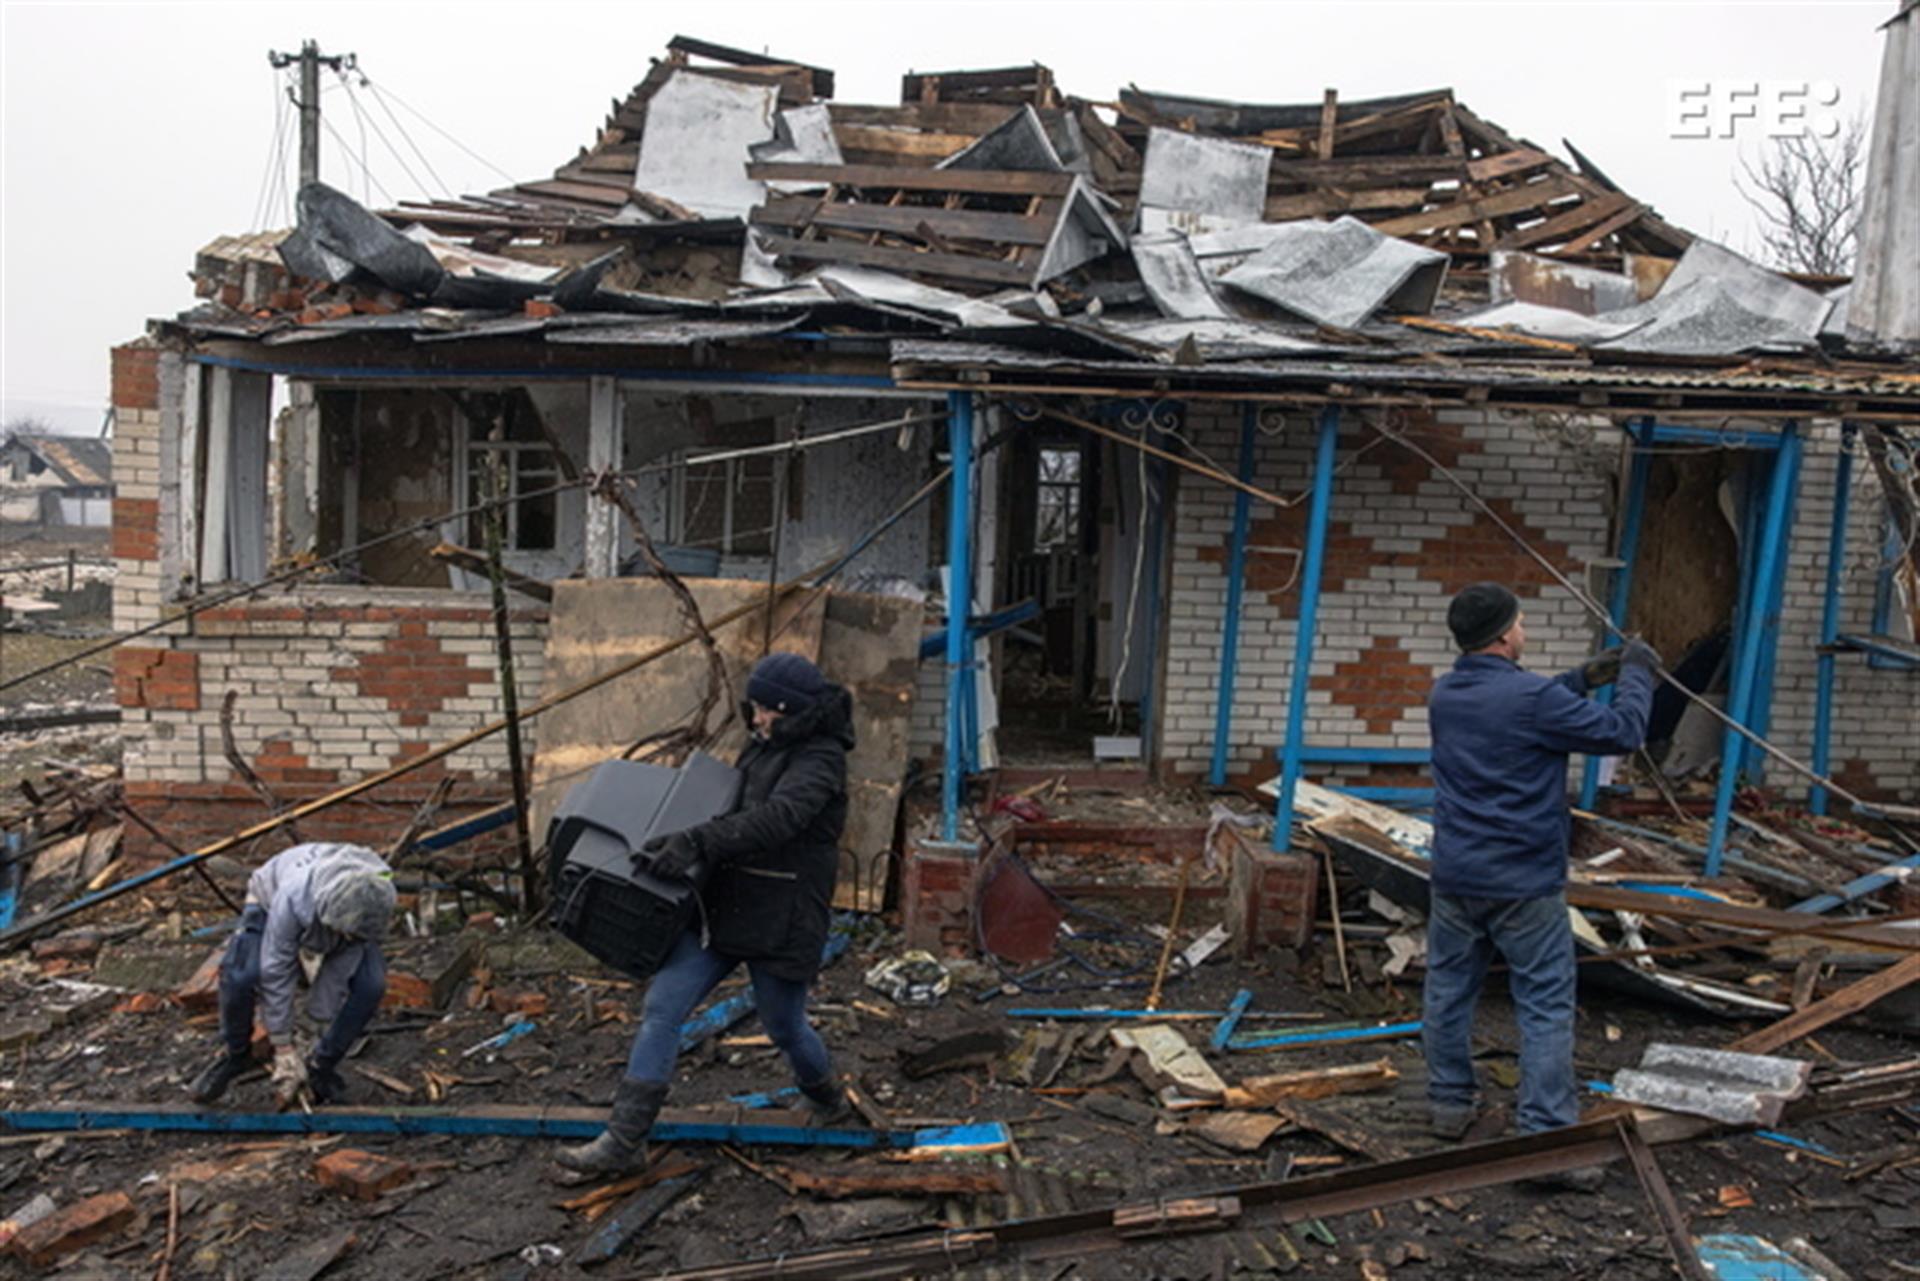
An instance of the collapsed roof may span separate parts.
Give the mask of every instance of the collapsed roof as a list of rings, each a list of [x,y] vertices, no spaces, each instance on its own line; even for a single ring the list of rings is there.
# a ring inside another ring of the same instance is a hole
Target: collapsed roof
[[[1064,96],[1044,66],[904,76],[899,105],[839,104],[827,70],[677,36],[586,147],[547,177],[456,200],[409,201],[376,214],[324,185],[303,189],[293,233],[222,239],[201,250],[194,275],[206,304],[180,319],[190,333],[277,345],[383,334],[390,340],[443,343],[518,335],[554,343],[671,347],[766,342],[795,329],[892,339],[924,363],[937,339],[981,368],[1092,361],[1110,369],[1291,361],[1368,365],[1442,361],[1747,365],[1757,359],[1831,362],[1856,355],[1835,311],[1836,300],[1667,223],[1567,143],[1568,162],[1474,114],[1444,89],[1384,99],[1281,105],[1237,104],[1127,88],[1110,104]],[[1900,375],[1881,387],[1909,394]]]

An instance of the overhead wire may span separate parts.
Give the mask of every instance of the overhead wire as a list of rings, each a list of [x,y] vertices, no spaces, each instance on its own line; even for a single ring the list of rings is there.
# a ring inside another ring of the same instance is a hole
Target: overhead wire
[[[1541,553],[1455,472],[1429,452],[1375,419],[1368,426],[1418,455],[1454,487],[1597,620],[1608,634],[1626,640],[1630,635],[1612,619],[1610,612]],[[1743,724],[1686,685],[1663,667],[1656,666],[1655,674],[1684,697],[1777,761],[1862,810],[1873,811],[1876,807],[1837,782],[1818,773]],[[1890,828],[1908,848],[1920,848],[1897,827]]]
[[[386,115],[389,120],[443,194],[451,199],[456,194],[436,170],[425,152],[414,139],[391,107],[363,71],[359,71],[359,88],[367,90],[375,103]]]
[[[372,127],[374,134],[383,144],[417,191],[426,192],[430,189],[420,180],[399,150],[380,127],[378,122],[362,109],[350,78],[344,71],[339,73],[342,86],[345,90],[349,102],[361,124],[364,140],[364,131],[368,125]]]
[[[367,86],[376,97],[389,97],[466,155],[509,181],[514,181],[513,175],[476,152],[414,107],[398,94],[362,76]]]
[[[251,230],[265,230],[271,211],[270,202],[274,188],[273,180],[284,162],[287,119],[286,98],[283,91],[284,73],[273,71],[270,75],[270,87],[274,108],[274,123],[272,139],[268,149],[250,225]]]
[[[234,585],[184,604],[182,608],[153,623],[114,636],[19,675],[0,680],[0,692],[113,649],[129,641],[168,629],[195,615],[350,562],[362,553],[401,539],[413,537],[490,510],[595,485],[608,473],[588,473],[575,479],[423,517],[353,545],[253,581]],[[739,447],[612,472],[612,478],[630,484],[640,478],[688,465],[761,454],[787,454],[879,432],[900,430],[901,419],[891,419],[760,446]]]
[[[379,190],[383,199],[392,203],[395,198],[373,174],[365,156],[355,154],[350,145],[334,126],[328,116],[322,115],[321,120],[322,125],[333,138],[347,157],[358,162],[367,182]]]
[[[336,73],[340,78],[340,86],[347,90],[347,99],[356,121],[360,137],[360,151],[362,159],[362,204],[371,204],[371,194],[369,189],[370,169],[367,162],[370,157],[370,149],[367,142],[367,121],[364,113],[351,91],[351,87],[344,72],[335,67]]]

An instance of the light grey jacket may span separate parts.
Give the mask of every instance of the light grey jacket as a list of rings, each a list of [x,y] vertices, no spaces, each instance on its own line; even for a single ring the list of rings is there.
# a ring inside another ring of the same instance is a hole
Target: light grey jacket
[[[317,1020],[330,1020],[345,1003],[348,981],[361,962],[364,948],[378,946],[378,940],[349,940],[320,922],[320,905],[328,896],[328,888],[349,874],[370,871],[390,875],[390,867],[372,850],[351,844],[309,843],[288,848],[253,871],[248,883],[246,906],[264,908],[267,914],[261,943],[258,997],[266,1030],[276,1046],[288,1044],[293,1029],[294,1002],[301,973],[300,955],[303,950],[323,957],[320,969],[312,983],[308,1009]]]

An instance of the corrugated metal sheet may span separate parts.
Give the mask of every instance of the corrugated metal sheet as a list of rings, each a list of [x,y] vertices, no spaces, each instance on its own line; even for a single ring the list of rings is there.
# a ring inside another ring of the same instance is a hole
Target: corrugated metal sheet
[[[1920,3],[1904,0],[1897,15],[1885,28],[1886,38],[1859,225],[1854,279],[1848,300],[1847,328],[1851,338],[1920,347]]]
[[[1222,277],[1225,283],[1313,321],[1339,328],[1353,328],[1383,308],[1412,313],[1430,312],[1444,277],[1449,256],[1378,232],[1359,220],[1344,216],[1330,223],[1306,220],[1276,226],[1267,247]]]

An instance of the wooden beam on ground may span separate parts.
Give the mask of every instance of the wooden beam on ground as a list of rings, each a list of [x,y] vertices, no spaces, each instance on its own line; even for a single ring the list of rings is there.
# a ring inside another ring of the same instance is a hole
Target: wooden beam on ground
[[[1895,928],[1864,921],[1828,920],[1803,913],[1787,912],[1695,898],[1685,899],[1615,887],[1570,883],[1566,892],[1568,904],[1579,908],[1630,912],[1685,921],[1704,921],[1781,935],[1802,935],[1846,940],[1858,944],[1907,953],[1920,951],[1920,932]]]
[[[1920,952],[1916,952],[1889,966],[1842,988],[1828,996],[1768,1026],[1732,1042],[1726,1049],[1746,1053],[1769,1054],[1840,1019],[1862,1011],[1885,997],[1920,980]]]

